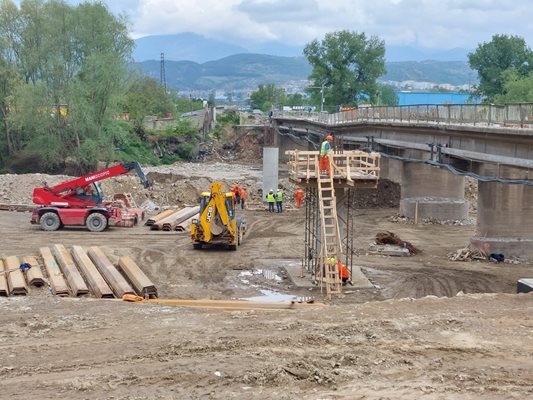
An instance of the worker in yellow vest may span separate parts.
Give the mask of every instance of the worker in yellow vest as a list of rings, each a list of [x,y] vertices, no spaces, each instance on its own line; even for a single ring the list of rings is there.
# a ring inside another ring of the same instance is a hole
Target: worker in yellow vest
[[[276,198],[272,189],[271,189],[265,198],[267,203],[268,203],[269,208],[269,212],[275,212],[274,205],[276,201]]]
[[[283,211],[283,205],[282,207],[283,198],[283,194],[281,190],[282,189],[278,189],[276,194],[276,198],[277,212],[280,213]]]
[[[327,135],[324,141],[322,142],[320,151],[319,172],[321,174],[326,172],[329,177],[330,173],[330,157],[332,153],[332,146],[333,138],[331,135]]]

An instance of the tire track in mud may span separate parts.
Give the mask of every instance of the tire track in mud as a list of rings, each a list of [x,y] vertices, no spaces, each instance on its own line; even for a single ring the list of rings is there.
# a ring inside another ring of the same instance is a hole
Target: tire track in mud
[[[455,269],[439,268],[420,268],[398,267],[394,268],[382,267],[363,267],[364,272],[373,282],[379,286],[385,298],[400,298],[409,297],[418,298],[430,295],[441,297],[454,297],[458,292],[469,293],[490,293],[503,292],[506,287],[492,274],[475,271],[460,271]]]

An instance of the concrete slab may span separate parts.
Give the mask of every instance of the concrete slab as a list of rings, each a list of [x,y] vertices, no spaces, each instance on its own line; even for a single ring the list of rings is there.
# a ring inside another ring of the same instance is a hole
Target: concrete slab
[[[399,246],[386,244],[382,245],[378,244],[373,244],[369,246],[369,253],[374,254],[390,256],[409,256],[409,249],[405,248]]]
[[[259,259],[254,261],[254,268],[260,269],[265,268],[284,268],[289,278],[297,288],[318,288],[320,286],[313,284],[313,275],[307,271],[302,270],[301,260],[289,259],[276,260],[274,259]],[[374,287],[362,272],[360,266],[352,266],[352,273],[351,280],[353,285],[348,285],[344,287],[347,291],[348,288],[357,289],[365,289]]]

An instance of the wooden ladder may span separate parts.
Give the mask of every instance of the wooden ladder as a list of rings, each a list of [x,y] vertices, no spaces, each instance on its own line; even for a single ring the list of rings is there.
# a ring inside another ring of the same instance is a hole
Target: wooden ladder
[[[128,207],[133,208],[137,208],[136,202],[131,194],[132,193],[123,193],[126,200],[129,205]]]
[[[336,202],[333,177],[334,169],[332,168],[330,176],[325,175],[321,175],[317,164],[317,177],[319,201],[322,235],[322,264],[325,270],[324,275],[324,280],[326,288],[326,293],[330,299],[332,294],[342,294],[342,286],[338,264],[336,261],[334,266],[330,266],[328,261],[330,257],[334,257],[337,261],[342,251],[337,217]]]

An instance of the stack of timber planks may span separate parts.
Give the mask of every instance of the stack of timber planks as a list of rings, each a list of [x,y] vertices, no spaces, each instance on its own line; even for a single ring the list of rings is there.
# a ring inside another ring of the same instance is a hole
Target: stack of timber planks
[[[121,298],[126,294],[138,295],[147,298],[157,298],[157,289],[130,256],[119,257],[118,269],[100,248],[95,246],[91,247],[87,250],[80,246],[72,246],[70,252],[63,244],[56,244],[51,247],[40,247],[40,257],[32,256],[21,257],[10,256],[0,260],[0,296],[7,296],[31,294],[27,285],[38,287],[47,287],[52,294],[60,296],[69,296],[76,297],[90,295],[99,298]],[[29,264],[31,268],[23,272],[20,267],[22,262]]]
[[[150,226],[150,230],[175,231],[184,232],[191,225],[192,219],[198,215],[199,211],[199,206],[188,206],[190,207],[185,207],[179,210],[166,210],[146,221],[146,225]]]

